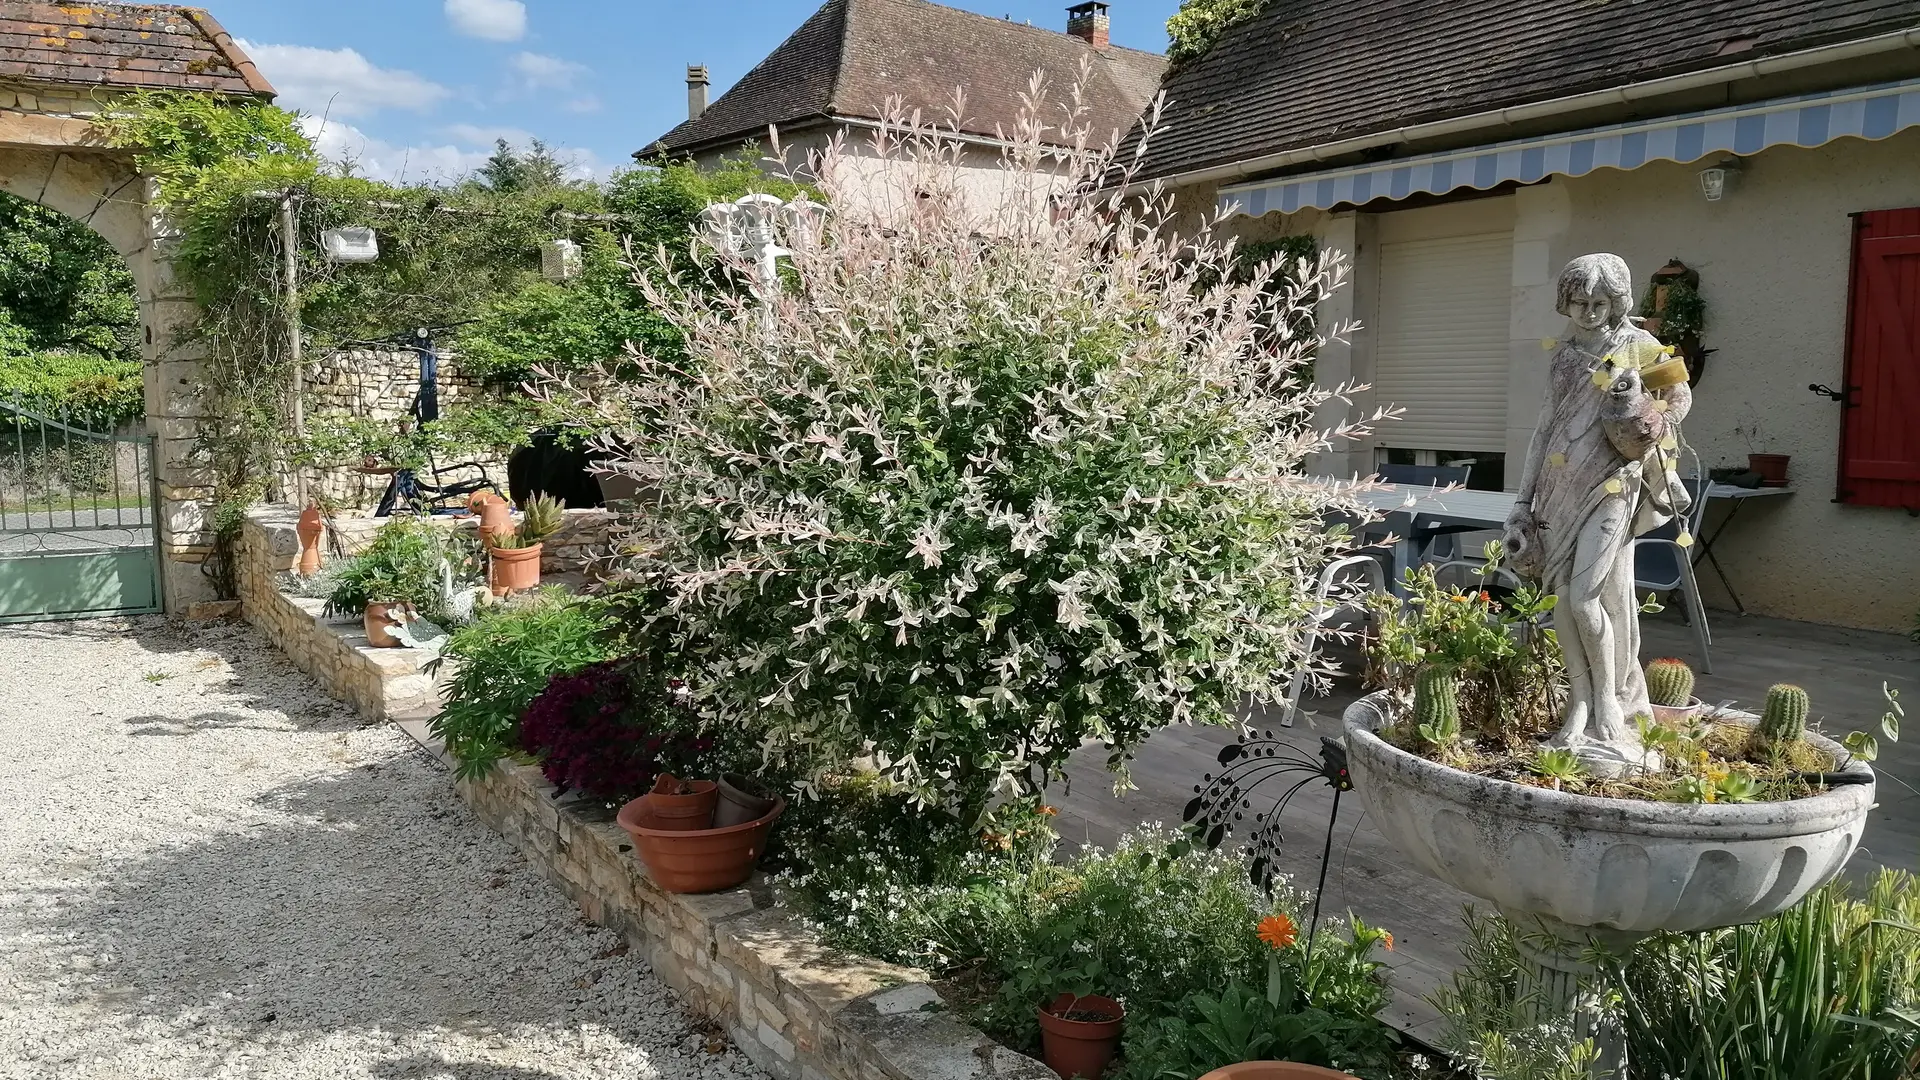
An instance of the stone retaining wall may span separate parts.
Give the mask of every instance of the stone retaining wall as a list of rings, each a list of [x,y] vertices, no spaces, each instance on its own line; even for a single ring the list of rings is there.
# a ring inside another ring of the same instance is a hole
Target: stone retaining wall
[[[238,576],[243,618],[262,629],[295,666],[317,679],[332,697],[352,704],[361,715],[376,720],[439,706],[439,684],[421,669],[434,655],[424,650],[372,648],[359,618],[331,619],[323,615],[324,601],[287,595],[278,589],[280,576],[293,568],[298,561],[297,512],[288,505],[267,505],[251,510],[243,527]],[[603,510],[567,511],[565,526],[546,541],[541,558],[543,579],[566,585],[580,585],[594,557],[607,551],[614,514]],[[329,562],[365,550],[386,518],[337,517],[321,547]],[[473,519],[433,518],[448,529],[474,527]]]
[[[923,972],[831,951],[797,917],[773,903],[770,889],[759,879],[740,889],[705,895],[670,894],[655,886],[630,849],[630,839],[614,822],[592,819],[556,795],[537,767],[504,763],[478,781],[456,781],[456,789],[477,814],[533,862],[595,922],[617,930],[698,1013],[722,1026],[747,1057],[780,1080],[1056,1080],[1041,1063],[1001,1046],[951,1015]]]
[[[419,388],[419,355],[410,349],[390,348],[341,349],[312,359],[305,392],[310,424],[321,424],[342,415],[387,422],[396,427],[408,416]],[[369,508],[377,503],[390,477],[362,473],[350,468],[315,469],[313,476],[317,492],[342,507]],[[457,355],[443,351],[439,356],[435,379],[441,411],[484,401],[493,394],[482,382],[462,372]],[[488,476],[505,490],[507,476],[505,460],[489,459],[480,461]],[[448,482],[477,474],[464,472],[446,477]],[[465,461],[436,461],[443,469]]]

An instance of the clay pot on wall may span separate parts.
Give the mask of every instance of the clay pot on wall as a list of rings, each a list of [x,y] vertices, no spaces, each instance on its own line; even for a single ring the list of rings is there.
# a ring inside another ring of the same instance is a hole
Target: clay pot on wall
[[[760,789],[745,777],[738,774],[726,774],[721,777],[718,786],[719,801],[716,805],[713,824],[716,829],[753,821],[765,815],[775,804],[774,798],[753,794]]]
[[[637,855],[658,887],[672,893],[704,893],[733,888],[745,882],[752,874],[773,825],[787,805],[784,798],[776,798],[770,811],[755,820],[722,828],[684,828],[671,826],[673,819],[660,817],[661,800],[690,797],[649,794],[626,804],[618,814],[617,823],[632,837]]]
[[[377,648],[399,648],[404,644],[390,632],[415,616],[411,604],[405,602],[369,602],[363,615],[363,625],[370,645]]]
[[[479,527],[484,544],[491,549],[493,538],[514,532],[511,508],[504,500],[487,492],[477,493],[469,503],[470,509],[476,510],[480,518]]]
[[[298,574],[303,577],[311,577],[321,569],[322,561],[319,545],[324,531],[324,523],[316,506],[310,505],[300,513],[295,530],[301,547],[297,568]]]
[[[1042,1033],[1043,1059],[1046,1065],[1067,1080],[1077,1076],[1097,1080],[1115,1055],[1124,1022],[1125,1010],[1117,1001],[1104,996],[1063,993],[1046,1005],[1038,1007],[1037,1012]]]
[[[1749,470],[1761,476],[1761,486],[1772,487],[1785,487],[1788,483],[1788,468],[1791,455],[1773,454],[1749,454]]]
[[[715,810],[720,797],[717,783],[710,781],[684,781],[669,774],[662,774],[657,780],[648,797],[655,823],[652,827],[672,831],[684,831],[708,829],[714,826]]]
[[[489,585],[494,596],[504,596],[511,592],[529,590],[540,585],[540,560],[543,547],[539,542],[522,548],[489,547]],[[489,503],[489,507],[497,504]]]

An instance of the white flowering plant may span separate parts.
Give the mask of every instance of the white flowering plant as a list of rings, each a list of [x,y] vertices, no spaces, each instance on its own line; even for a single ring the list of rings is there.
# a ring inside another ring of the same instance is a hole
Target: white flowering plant
[[[688,364],[638,352],[639,373],[580,397],[609,427],[602,467],[640,480],[656,502],[630,543],[624,573],[659,585],[696,661],[693,688],[716,722],[769,733],[767,743],[831,768],[864,754],[923,803],[979,816],[997,791],[1033,792],[1087,739],[1104,743],[1117,770],[1149,733],[1170,723],[1227,723],[1243,696],[1275,697],[1298,662],[1314,573],[1348,538],[1322,524],[1329,510],[1363,513],[1347,496],[1302,476],[1306,458],[1366,429],[1366,419],[1316,420],[1353,387],[1316,388],[1292,377],[1323,341],[1293,332],[1306,308],[1345,277],[1339,255],[1304,261],[1289,273],[1228,274],[1234,247],[1208,223],[1179,236],[1165,195],[1135,188],[1093,142],[1076,94],[1053,112],[1038,78],[991,184],[967,176],[955,128],[893,113],[858,164],[838,143],[813,156],[806,169],[833,209],[799,207],[783,238],[791,263],[780,284],[727,293],[675,278],[668,258],[635,277],[657,310],[684,333]]]

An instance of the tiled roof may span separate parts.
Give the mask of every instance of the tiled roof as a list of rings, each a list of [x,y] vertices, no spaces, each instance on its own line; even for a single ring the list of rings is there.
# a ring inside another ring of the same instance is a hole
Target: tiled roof
[[[204,10],[170,5],[102,3],[46,3],[0,0],[0,79],[74,85],[96,85],[125,89],[157,88],[202,90],[228,94],[270,96],[275,92],[225,30]]]
[[[927,118],[945,121],[957,86],[967,88],[963,130],[984,136],[1011,130],[1020,108],[1019,98],[1036,70],[1044,70],[1062,98],[1087,57],[1093,63],[1086,96],[1093,130],[1103,142],[1112,131],[1126,132],[1156,91],[1166,62],[1161,55],[1118,47],[1100,49],[1064,33],[963,11],[922,0],[830,0],[696,119],[682,123],[644,151],[686,152],[764,136],[769,123],[785,125],[808,118],[878,118],[889,96],[897,95]]]
[[[1920,25],[1920,0],[1492,0],[1275,0],[1266,11],[1224,35],[1209,53],[1167,74],[1163,129],[1149,144],[1144,176],[1169,176],[1309,146],[1660,78]]]

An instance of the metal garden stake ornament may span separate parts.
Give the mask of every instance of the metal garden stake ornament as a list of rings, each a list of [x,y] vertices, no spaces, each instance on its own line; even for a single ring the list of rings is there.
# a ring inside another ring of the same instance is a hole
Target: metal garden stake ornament
[[[1279,818],[1295,794],[1318,778],[1334,790],[1309,926],[1308,951],[1312,950],[1342,793],[1353,790],[1344,745],[1323,735],[1318,761],[1307,756],[1292,744],[1274,738],[1271,730],[1248,734],[1220,751],[1218,759],[1222,772],[1205,774],[1182,815],[1199,841],[1212,851],[1238,827],[1248,827],[1244,843],[1251,861],[1249,875],[1253,884],[1271,896],[1276,862],[1284,841]],[[1252,793],[1278,778],[1291,779],[1270,810],[1253,811]]]

